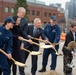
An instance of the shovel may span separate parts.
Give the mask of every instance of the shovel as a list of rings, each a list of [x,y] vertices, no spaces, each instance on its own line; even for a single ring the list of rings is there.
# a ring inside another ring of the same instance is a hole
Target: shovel
[[[16,59],[12,58],[11,59],[15,64],[16,65],[22,67],[26,67],[26,64],[24,64],[15,60]],[[0,52],[7,56],[9,55],[1,49],[0,48]]]
[[[62,56],[62,54],[57,52],[57,50],[53,47],[52,47],[55,52],[55,54],[59,56],[59,55]],[[49,42],[47,42],[51,45],[53,43]],[[58,44],[57,43],[57,45],[58,45]]]
[[[22,47],[21,48],[21,49],[30,53],[30,55],[41,55],[43,53],[36,51],[32,51],[32,52]]]
[[[36,38],[29,36],[29,38],[36,40],[43,42],[46,42],[44,40]],[[52,43],[48,41],[48,43],[55,45],[58,45],[60,43]]]
[[[37,43],[34,42],[32,43],[40,47],[41,48],[51,48],[53,46],[51,45],[42,45],[42,46]],[[29,42],[27,39],[22,38],[22,41]]]
[[[50,45],[51,46],[47,45],[44,46],[48,48],[52,47],[55,51],[56,53],[54,54],[58,55],[62,55],[60,53],[59,54],[55,48],[53,48],[52,44],[55,45],[58,45],[60,43],[56,43],[54,44],[52,43],[48,41],[48,42]],[[30,38],[36,40],[44,42],[44,40],[36,38],[30,36]]]
[[[62,56],[62,54],[57,52],[57,50],[56,49],[52,47],[55,52],[56,55],[61,56]]]

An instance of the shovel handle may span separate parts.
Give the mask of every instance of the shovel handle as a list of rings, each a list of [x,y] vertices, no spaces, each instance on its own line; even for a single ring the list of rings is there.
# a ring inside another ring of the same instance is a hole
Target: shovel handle
[[[36,38],[30,36],[31,39],[38,40],[38,41],[45,42],[44,40]]]
[[[52,45],[52,43],[48,41],[49,44]]]
[[[33,44],[39,46],[39,47],[41,46],[37,43],[33,42]]]
[[[58,53],[56,49],[54,48],[53,48],[56,53]]]
[[[48,41],[49,44],[52,45],[59,45],[59,43],[52,43]]]
[[[10,59],[15,63],[17,61],[13,58]]]
[[[8,54],[1,49],[0,48],[0,52],[7,56],[8,58]]]
[[[30,36],[29,38],[36,40],[43,42],[46,42],[44,40],[36,38]],[[49,44],[52,45],[50,44],[57,45],[60,43],[52,43],[48,41]]]
[[[54,48],[53,48],[55,52],[55,54],[59,54],[57,55],[62,56],[62,54],[58,53],[56,49]]]
[[[0,48],[0,52],[7,56],[8,58],[8,54],[1,49]],[[15,61],[12,57],[11,60],[15,62]]]
[[[30,53],[31,51],[28,50],[22,47],[21,48],[21,49],[26,51]]]
[[[22,38],[22,42],[23,41],[29,42],[27,39]],[[41,46],[37,43],[34,42],[32,43],[38,46]]]
[[[53,50],[56,52],[54,53],[58,53],[56,49],[54,47]]]

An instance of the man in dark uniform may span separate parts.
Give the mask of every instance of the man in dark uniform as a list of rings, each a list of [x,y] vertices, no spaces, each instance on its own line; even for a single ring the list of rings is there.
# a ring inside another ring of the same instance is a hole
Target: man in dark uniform
[[[45,36],[46,36],[51,43],[58,43],[60,39],[60,32],[61,34],[60,28],[56,22],[56,16],[51,16],[50,21],[50,23],[45,26],[44,31]],[[40,72],[42,72],[46,71],[47,61],[48,63],[48,57],[50,53],[52,56],[51,65],[50,66],[50,70],[55,70],[56,68],[57,55],[56,55],[54,50],[52,49],[54,48],[50,48],[48,49],[44,49],[43,55],[42,68],[42,69],[38,71]],[[57,46],[54,46],[57,51],[58,51],[59,45],[55,45]]]
[[[72,67],[68,66],[68,64],[71,64],[73,57],[72,53],[73,54],[74,54],[74,50],[68,50],[64,47],[66,46],[66,48],[71,41],[75,41],[76,43],[76,24],[72,24],[70,27],[70,31],[67,33],[65,42],[62,50],[64,55],[63,60],[64,65],[63,66],[63,70],[65,74],[66,75],[72,75]]]

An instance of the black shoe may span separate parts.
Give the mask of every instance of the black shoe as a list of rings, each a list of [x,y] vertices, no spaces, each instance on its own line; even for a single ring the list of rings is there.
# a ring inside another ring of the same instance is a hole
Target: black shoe
[[[67,74],[69,73],[64,73],[64,75],[74,75],[71,73]]]
[[[71,72],[70,74],[66,74],[69,75],[73,75]]]
[[[42,69],[38,71],[40,72],[45,72],[46,70],[46,68],[42,68]]]
[[[36,74],[31,74],[34,75]]]

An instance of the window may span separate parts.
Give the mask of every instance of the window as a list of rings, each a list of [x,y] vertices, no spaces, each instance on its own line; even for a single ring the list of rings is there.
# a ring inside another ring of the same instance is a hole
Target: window
[[[32,15],[35,15],[35,11],[33,9],[32,11]]]
[[[13,9],[12,7],[11,12],[14,13],[14,8]]]
[[[51,17],[51,13],[50,12],[48,16]]]
[[[47,22],[44,22],[45,25]]]
[[[40,14],[39,10],[38,12],[37,10],[36,15],[39,16]]]
[[[28,10],[28,15],[30,15],[30,10]]]
[[[47,13],[45,12],[44,11],[44,16],[47,17]]]
[[[55,16],[55,13],[52,14]]]
[[[9,7],[5,7],[5,12],[8,13],[9,11]]]

